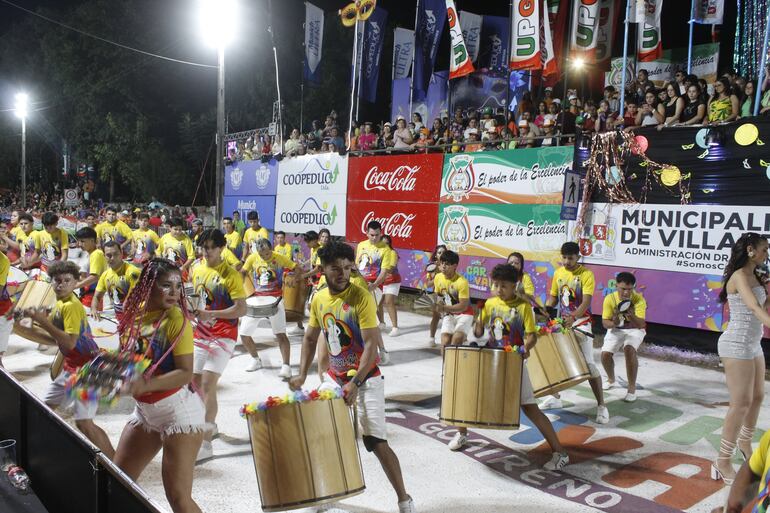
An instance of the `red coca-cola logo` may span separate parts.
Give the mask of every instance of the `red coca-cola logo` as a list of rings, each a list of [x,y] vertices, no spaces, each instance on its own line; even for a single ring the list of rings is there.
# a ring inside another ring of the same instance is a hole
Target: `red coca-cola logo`
[[[374,190],[387,191],[397,191],[406,192],[415,190],[417,179],[415,175],[420,170],[420,166],[413,167],[405,165],[400,166],[392,171],[381,171],[375,164],[367,173],[364,180],[364,189],[368,191]]]
[[[377,221],[382,225],[384,234],[394,238],[410,238],[412,231],[412,227],[411,222],[417,217],[413,214],[407,214],[400,212],[394,213],[388,217],[376,218],[374,211],[369,211],[364,217],[361,226],[361,232],[366,234],[368,222]]]

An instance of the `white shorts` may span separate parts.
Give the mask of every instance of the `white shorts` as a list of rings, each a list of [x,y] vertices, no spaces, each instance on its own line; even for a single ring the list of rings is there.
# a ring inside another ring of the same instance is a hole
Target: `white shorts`
[[[447,334],[451,335],[457,332],[465,332],[466,337],[470,337],[473,321],[473,315],[467,314],[461,314],[457,315],[453,314],[448,314],[443,316],[441,324],[441,334]]]
[[[647,330],[634,328],[630,329],[623,329],[613,328],[608,330],[604,338],[604,342],[601,351],[613,353],[620,351],[623,347],[628,346],[638,349],[643,341]]]
[[[384,294],[382,289],[380,288],[376,288],[371,291],[372,295],[373,294],[375,301],[378,306],[381,302],[382,298]]]
[[[10,336],[14,323],[13,317],[9,319],[5,314],[0,315],[0,356],[7,350],[9,343]]]
[[[522,378],[521,382],[520,405],[537,404],[537,401],[534,395],[533,388],[529,376],[526,364],[522,366]]]
[[[212,341],[196,339],[194,351],[194,363],[193,370],[194,374],[201,374],[206,371],[221,375],[226,367],[235,349],[236,341],[231,339],[223,338],[212,340]],[[208,347],[199,347],[199,344],[206,344]]]
[[[74,405],[74,417],[75,421],[93,419],[97,413],[98,405],[97,401],[83,401],[74,399],[67,396],[65,389],[65,385],[72,374],[64,369],[56,379],[49,384],[44,393],[43,400],[47,405],[54,407],[66,407],[70,405]]]
[[[272,329],[273,335],[286,334],[286,319],[285,306],[282,300],[278,304],[276,313],[268,318],[264,318],[245,316],[240,318],[239,330],[238,332],[240,336],[246,336],[253,337],[259,327],[259,323],[265,319],[269,320]]]
[[[377,376],[368,379],[358,391],[357,404],[360,425],[364,436],[371,436],[383,440],[387,440],[387,430],[385,412],[384,376]]]
[[[172,395],[153,403],[147,403],[138,401],[128,423],[140,427],[147,432],[153,432],[160,433],[162,437],[175,434],[201,432],[205,431],[207,427],[205,420],[205,408],[201,397],[196,393],[191,391],[189,387],[185,386]]]
[[[394,283],[382,286],[383,295],[391,295],[398,296],[401,286],[401,282],[397,282],[399,283]]]
[[[573,329],[573,332],[580,346],[581,351],[584,356],[592,378],[598,377],[601,375],[598,368],[595,363],[593,351],[593,339]]]

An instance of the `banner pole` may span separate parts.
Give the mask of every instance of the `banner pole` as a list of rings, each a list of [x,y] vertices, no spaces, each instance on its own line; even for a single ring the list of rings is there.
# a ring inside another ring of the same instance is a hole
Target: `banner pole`
[[[366,24],[367,23],[363,22],[362,36],[363,36],[361,43],[361,54],[358,60],[358,64],[357,87],[358,91],[356,97],[356,106],[355,119],[358,123],[359,119],[360,95],[361,80],[363,60],[363,48],[365,37]],[[357,20],[356,30],[358,30],[358,22]],[[358,55],[358,48],[356,48],[356,55]]]
[[[693,39],[694,27],[695,19],[694,21],[695,11],[695,0],[692,0],[691,7],[691,14],[689,22],[689,33],[688,50],[687,73],[688,75],[691,74],[692,60]]]
[[[510,63],[506,62],[506,102],[504,110],[504,119],[505,127],[508,127],[511,99],[510,81],[511,73]],[[509,16],[508,25],[511,30],[508,45],[509,43],[509,53],[513,50],[512,44],[513,38],[513,28],[512,24],[513,20],[513,0],[509,1]],[[516,126],[516,120],[514,117],[514,126]],[[508,59],[510,62],[510,53]]]
[[[626,85],[626,73],[628,49],[628,39],[630,11],[631,7],[631,0],[626,0],[626,9],[624,35],[623,58],[621,70],[621,92],[619,110],[619,116],[622,118],[624,114]]]
[[[419,10],[420,0],[417,0],[416,5],[414,32],[413,54],[413,58],[410,76],[410,87],[409,110],[408,117],[411,121],[411,115],[413,104],[413,99],[415,64],[416,55],[417,37],[417,26]],[[395,119],[390,121],[395,122]]]
[[[357,64],[358,28],[358,19],[356,18],[354,29],[353,49],[352,56],[352,72],[351,83],[352,81],[350,101],[347,150],[350,150],[352,139],[352,124],[355,105],[355,97]]]
[[[762,53],[761,58],[761,63],[758,80],[756,87],[756,91],[753,116],[758,116],[762,94],[762,86],[765,79],[767,59],[768,45],[770,38],[770,9],[768,9],[768,15],[766,23],[766,27],[763,45],[761,49]]]

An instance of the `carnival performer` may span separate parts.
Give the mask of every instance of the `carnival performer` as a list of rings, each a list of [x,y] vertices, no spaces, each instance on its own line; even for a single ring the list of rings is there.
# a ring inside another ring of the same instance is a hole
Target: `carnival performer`
[[[591,314],[590,307],[595,288],[594,273],[579,263],[580,253],[579,245],[574,242],[565,242],[561,248],[561,260],[562,266],[556,269],[553,277],[549,297],[546,303],[546,307],[555,307],[558,303],[557,314],[568,328],[576,325],[585,324],[590,331]],[[574,334],[580,346],[590,372],[589,384],[597,401],[596,423],[605,424],[609,422],[609,412],[604,402],[601,379],[601,375],[594,359],[592,342],[582,333],[574,329]],[[562,408],[561,397],[557,394],[547,398],[541,405],[542,409]]]
[[[109,241],[104,244],[103,251],[108,267],[100,277],[95,288],[94,299],[91,309],[91,314],[96,320],[100,320],[103,307],[103,299],[105,294],[110,298],[118,323],[122,320],[125,301],[128,295],[138,282],[141,270],[137,267],[126,262],[122,259],[122,252],[119,245],[114,241]]]
[[[367,240],[361,241],[356,248],[356,264],[358,269],[369,284],[369,290],[373,295],[378,308],[383,296],[382,286],[390,273],[396,266],[395,258],[396,254],[382,239],[382,225],[377,221],[370,221],[367,225]],[[378,341],[382,366],[390,363],[390,357],[381,336]],[[384,323],[380,322],[379,326],[381,330],[386,327]]]
[[[761,345],[762,325],[770,327],[770,302],[766,292],[768,247],[767,239],[756,233],[749,232],[742,235],[735,243],[724,272],[723,287],[719,296],[721,302],[727,302],[731,311],[727,328],[720,337],[718,343],[718,353],[724,366],[730,400],[722,431],[719,454],[712,468],[712,479],[724,479],[725,484],[730,484],[735,477],[735,471],[730,462],[737,447],[747,460],[752,452],[752,441],[764,393],[765,360]]]
[[[532,305],[537,305],[534,285],[530,275],[524,271],[524,266],[525,260],[523,255],[519,252],[514,252],[508,255],[507,262],[519,271],[520,280],[517,284],[516,289],[517,294]]]
[[[227,249],[231,251],[238,259],[242,259],[243,255],[243,241],[240,233],[235,228],[232,218],[228,217],[224,217],[222,222],[224,231],[224,234],[227,241]]]
[[[33,230],[34,220],[31,214],[23,213],[19,215],[19,229],[16,233],[15,240],[19,246],[20,258],[20,268],[26,271],[34,269],[39,269],[40,265],[40,249],[36,244],[36,238]]]
[[[68,398],[65,390],[65,386],[70,377],[78,372],[79,368],[93,359],[100,351],[93,338],[88,323],[85,309],[75,295],[74,291],[80,272],[77,264],[67,261],[56,261],[47,270],[57,301],[50,314],[43,308],[30,308],[24,311],[23,315],[31,318],[49,334],[63,355],[63,371],[46,389],[42,400],[50,407],[64,406],[74,401],[74,416],[76,427],[109,458],[114,457],[114,450],[106,432],[93,422],[97,409],[97,402]]]
[[[46,273],[48,268],[56,261],[67,261],[69,244],[68,240],[68,236],[64,230],[58,227],[59,216],[52,212],[45,212],[42,217],[43,230],[38,230],[34,232],[32,236],[35,240],[35,244],[36,250],[40,252],[41,271]]]
[[[441,316],[441,341],[442,349],[448,345],[462,345],[467,339],[473,324],[473,311],[470,300],[469,284],[465,277],[456,272],[459,261],[459,255],[453,251],[445,250],[439,258],[439,264],[440,272],[434,277],[434,287],[437,297],[437,302],[433,311]]]
[[[286,242],[286,235],[284,231],[274,231],[274,238],[273,247],[275,252],[288,258],[293,259],[293,249],[292,245]]]
[[[174,262],[181,269],[183,280],[187,281],[188,275],[188,271],[195,258],[195,250],[191,240],[184,230],[185,221],[180,218],[172,218],[170,221],[170,232],[163,235],[160,239],[158,249],[159,255]]]
[[[0,248],[4,250],[11,265],[18,265],[20,260],[20,253],[19,246],[16,241],[16,233],[21,230],[18,226],[18,212],[14,211],[11,216],[13,219],[15,213],[16,224],[10,221],[6,222],[3,220],[0,221]]]
[[[193,312],[198,321],[194,334],[195,338],[194,381],[203,391],[206,412],[205,417],[206,422],[215,425],[218,408],[217,393],[218,383],[235,349],[238,331],[238,319],[246,313],[245,294],[241,275],[221,258],[221,254],[226,245],[224,234],[218,228],[203,231],[197,240],[204,253],[204,260],[192,271],[192,281],[195,293],[199,296],[199,303]],[[211,442],[214,430],[207,430],[197,458],[200,461],[213,457],[213,448]]]
[[[13,326],[14,321],[12,316],[13,302],[12,302],[7,288],[7,284],[10,268],[10,261],[4,252],[0,251],[0,367],[3,367],[2,358],[8,347],[10,336]]]
[[[287,272],[295,269],[296,265],[292,260],[273,251],[271,243],[268,239],[259,239],[256,243],[256,251],[248,256],[241,272],[245,278],[251,280],[255,290],[254,295],[278,298],[282,296],[282,288]],[[272,331],[277,340],[282,359],[282,365],[278,375],[282,378],[287,379],[291,377],[290,356],[290,343],[286,333],[286,315],[284,301],[278,301],[277,310],[269,319]],[[247,316],[241,319],[239,333],[244,346],[254,359],[246,370],[251,372],[262,368],[262,362],[258,354],[256,345],[253,339],[261,319]]]
[[[430,258],[429,263],[426,268],[425,291],[429,294],[435,294],[434,279],[438,271],[440,255],[448,249],[445,245],[441,244],[436,246]],[[430,325],[430,342],[431,346],[436,346],[436,335],[441,317],[435,309],[432,313]]]
[[[247,215],[247,219],[249,226],[245,231],[243,237],[244,252],[243,255],[244,261],[250,254],[258,252],[257,251],[256,241],[260,239],[269,239],[269,234],[266,228],[262,227],[260,223],[259,213],[255,211],[250,211]]]
[[[636,402],[636,384],[638,369],[638,361],[637,352],[646,334],[646,325],[645,318],[647,305],[643,295],[635,291],[636,277],[628,272],[621,272],[616,275],[616,291],[606,296],[603,302],[602,323],[607,332],[604,338],[601,355],[602,364],[607,375],[607,379],[603,382],[603,389],[608,390],[615,387],[614,359],[612,355],[622,349],[625,356],[627,379],[627,393],[623,400],[627,402]]]
[[[133,238],[133,233],[128,225],[124,222],[118,219],[116,206],[107,206],[105,210],[105,220],[95,227],[101,247],[108,241],[113,240],[119,244],[123,255],[127,257],[131,254],[131,246]]]
[[[191,496],[195,460],[206,428],[204,404],[200,396],[191,389],[193,370],[193,336],[191,323],[186,317],[184,303],[182,299],[183,283],[180,270],[169,260],[154,258],[148,261],[140,276],[139,281],[126,299],[123,319],[119,326],[121,349],[145,356],[153,362],[142,378],[133,382],[130,392],[136,401],[134,410],[120,437],[114,461],[132,480],[137,481],[145,468],[162,448],[163,452],[161,475],[167,500],[175,513],[195,513],[201,511]]]
[[[229,265],[239,273],[243,266],[243,262],[237,257],[235,255],[229,248],[225,247],[222,251],[222,259]]]
[[[192,220],[191,225],[189,236],[193,244],[194,248],[199,248],[198,242],[199,238],[203,231],[203,221],[198,218]]]
[[[154,230],[150,229],[150,218],[149,214],[145,212],[138,213],[138,228],[132,232],[134,253],[133,262],[135,265],[142,266],[145,262],[154,257],[159,246],[160,239]]]
[[[488,331],[487,347],[495,348],[524,346],[523,359],[528,358],[530,350],[537,344],[537,328],[532,307],[529,302],[518,295],[517,288],[521,280],[521,272],[508,263],[495,266],[491,273],[492,289],[496,294],[486,301],[474,328],[476,338],[482,338],[486,327]],[[569,457],[565,449],[561,444],[551,422],[538,408],[526,364],[522,368],[520,396],[521,409],[542,435],[553,451],[552,459],[543,466],[548,470],[562,470],[569,462]],[[467,445],[467,428],[459,427],[458,431],[449,444],[450,450],[456,451]]]
[[[88,267],[86,272],[81,272],[81,276],[75,288],[80,289],[79,298],[84,307],[91,309],[93,304],[93,300],[97,284],[101,276],[109,268],[108,263],[102,250],[98,247],[96,233],[94,229],[87,227],[83,227],[76,232],[76,237],[79,247],[88,253],[89,257]]]
[[[318,283],[322,274],[322,270],[320,265],[320,261],[317,256],[317,252],[321,247],[319,234],[311,229],[303,235],[303,239],[310,250],[310,260],[309,258],[310,267],[308,271],[302,274],[302,278],[309,279],[312,286],[315,287]]]
[[[396,304],[401,285],[401,277],[398,271],[398,255],[393,247],[391,237],[383,234],[382,239],[387,245],[391,252],[390,261],[394,264],[382,285],[383,295],[379,310],[379,319],[384,324],[383,310],[387,312],[391,320],[392,328],[389,334],[390,337],[397,337],[399,334]]]
[[[355,260],[352,248],[344,243],[331,242],[319,251],[327,286],[313,297],[310,319],[303,341],[299,374],[290,380],[290,388],[298,391],[304,383],[315,353],[320,333],[324,333],[330,358],[329,376],[342,388],[347,405],[357,405],[362,427],[364,447],[378,458],[385,473],[396,493],[400,513],[412,513],[416,512],[413,500],[406,492],[398,458],[387,442],[387,427],[385,413],[384,379],[377,365],[378,338],[382,337],[378,328],[377,309],[374,299],[368,291],[350,283],[350,276]]]

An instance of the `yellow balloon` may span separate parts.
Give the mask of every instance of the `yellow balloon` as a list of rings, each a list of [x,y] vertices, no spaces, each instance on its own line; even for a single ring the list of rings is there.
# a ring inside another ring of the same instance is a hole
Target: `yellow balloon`
[[[753,143],[757,140],[759,135],[759,131],[755,124],[750,123],[746,123],[737,129],[734,136],[735,140],[738,144],[743,146],[747,146]]]
[[[660,173],[660,178],[662,183],[667,186],[673,186],[679,183],[682,177],[681,173],[678,167],[673,166],[671,167],[662,169]]]

